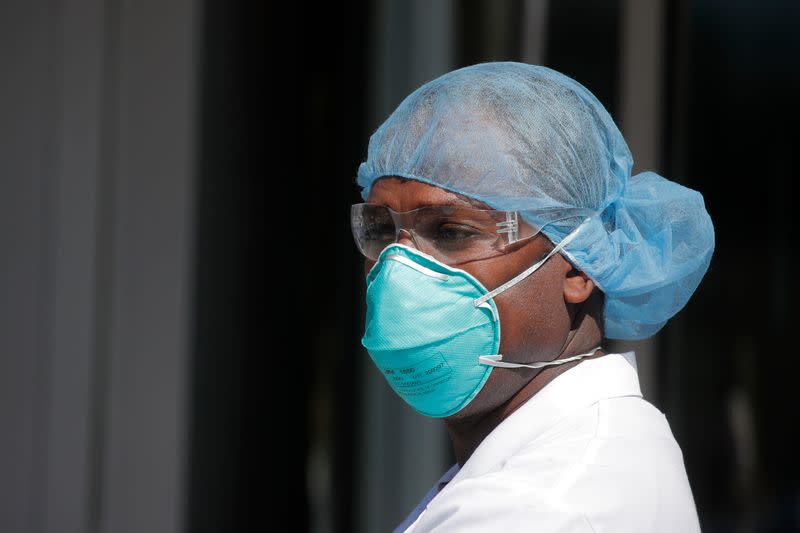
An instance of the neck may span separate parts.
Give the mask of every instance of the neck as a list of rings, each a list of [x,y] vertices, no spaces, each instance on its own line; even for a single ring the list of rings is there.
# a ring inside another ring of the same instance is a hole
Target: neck
[[[463,466],[487,435],[503,421],[556,377],[585,360],[600,357],[608,353],[601,348],[594,355],[560,365],[545,367],[537,372],[534,377],[506,401],[490,411],[459,419],[445,419],[448,431],[459,466]],[[588,305],[576,316],[574,323],[579,325],[570,331],[560,355],[555,359],[561,359],[589,351],[600,344],[602,339],[602,332],[592,314],[587,314],[594,305]]]
[[[546,367],[537,373],[528,383],[506,402],[492,411],[473,418],[454,421],[446,420],[447,427],[458,465],[463,466],[487,435],[504,420],[557,376],[580,363],[583,359],[551,367]],[[585,359],[595,358],[605,354],[604,350],[598,350],[596,354]]]

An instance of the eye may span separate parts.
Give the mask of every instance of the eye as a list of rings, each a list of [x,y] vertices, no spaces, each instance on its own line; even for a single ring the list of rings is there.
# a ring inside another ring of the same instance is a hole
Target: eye
[[[438,228],[437,235],[437,240],[451,241],[467,239],[478,234],[478,232],[473,228],[469,226],[458,224],[447,223],[442,225]]]
[[[382,240],[386,238],[393,238],[395,229],[393,225],[385,223],[374,223],[364,226],[364,237],[369,240]]]

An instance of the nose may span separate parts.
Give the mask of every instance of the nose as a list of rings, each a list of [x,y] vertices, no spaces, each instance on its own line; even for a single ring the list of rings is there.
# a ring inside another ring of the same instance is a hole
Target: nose
[[[396,242],[419,249],[416,243],[412,234],[408,230],[401,228],[398,232],[396,238]]]
[[[395,242],[403,244],[420,250],[419,246],[417,246],[412,233],[405,229],[401,228],[396,235]],[[365,278],[376,262],[376,261],[365,256],[364,263],[364,274]]]

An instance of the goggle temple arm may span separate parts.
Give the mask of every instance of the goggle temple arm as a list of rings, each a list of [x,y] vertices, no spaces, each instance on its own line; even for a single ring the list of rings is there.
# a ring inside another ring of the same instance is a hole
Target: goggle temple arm
[[[519,240],[519,232],[518,211],[506,211],[506,220],[502,222],[496,223],[498,234],[506,234],[507,238],[507,244],[513,244]]]

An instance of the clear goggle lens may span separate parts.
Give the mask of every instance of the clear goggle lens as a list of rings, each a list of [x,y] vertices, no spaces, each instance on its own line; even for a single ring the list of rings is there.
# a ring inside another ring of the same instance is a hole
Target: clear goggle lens
[[[397,240],[402,230],[408,233],[417,248],[447,264],[455,264],[507,253],[512,245],[528,240],[540,233],[540,228],[523,221],[518,212],[475,208],[451,205],[431,205],[404,212],[397,212],[383,205],[360,203],[351,206],[351,223],[353,235],[358,248],[365,257],[376,261],[384,248]],[[573,212],[553,212],[547,217],[548,223],[576,216]]]

